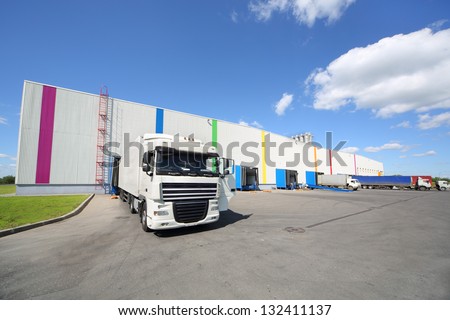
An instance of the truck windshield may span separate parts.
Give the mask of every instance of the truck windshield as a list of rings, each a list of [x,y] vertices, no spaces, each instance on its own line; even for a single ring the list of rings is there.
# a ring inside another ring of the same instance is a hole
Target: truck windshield
[[[180,151],[171,149],[169,152],[161,150],[157,152],[156,163],[156,174],[163,175],[176,175],[199,176],[207,176],[209,177],[218,176],[218,173],[215,167],[218,163],[218,158],[207,154]]]

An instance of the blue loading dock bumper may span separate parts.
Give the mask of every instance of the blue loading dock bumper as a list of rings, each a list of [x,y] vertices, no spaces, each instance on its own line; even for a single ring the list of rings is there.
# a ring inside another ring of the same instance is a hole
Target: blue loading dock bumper
[[[342,192],[353,192],[353,190],[343,189],[330,187],[315,185],[308,185],[308,188],[313,189],[317,189],[329,191]]]

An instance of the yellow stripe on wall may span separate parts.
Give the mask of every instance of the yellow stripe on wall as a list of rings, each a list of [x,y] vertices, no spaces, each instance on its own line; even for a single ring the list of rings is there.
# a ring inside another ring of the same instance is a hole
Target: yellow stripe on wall
[[[317,149],[318,148],[314,147],[314,156],[315,172],[319,171],[318,170],[317,163]]]
[[[266,154],[265,135],[265,131],[261,131],[262,149],[262,183],[265,184],[267,183],[267,177],[266,170],[267,172],[266,165]]]

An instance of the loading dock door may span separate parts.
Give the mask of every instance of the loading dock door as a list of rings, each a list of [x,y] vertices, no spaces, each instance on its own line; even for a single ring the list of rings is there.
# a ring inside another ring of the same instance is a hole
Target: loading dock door
[[[286,170],[284,169],[276,169],[276,187],[278,188],[285,189],[287,185],[286,182]]]
[[[235,173],[236,189],[241,190],[242,190],[242,184],[241,175],[242,175],[241,171],[241,167],[240,165],[236,165],[235,168]]]
[[[280,169],[276,169],[276,187],[282,189],[291,188],[291,186],[297,186],[298,184],[298,175],[297,171],[292,170]]]
[[[289,188],[292,186],[295,188],[298,184],[298,175],[297,171],[291,170],[286,170],[286,187]]]
[[[254,167],[249,167],[237,165],[235,167],[235,171],[236,189],[239,190],[257,190],[258,188],[259,183],[258,174],[258,168]]]
[[[310,185],[314,185],[318,184],[316,182],[316,172],[308,171],[306,171],[306,184]]]
[[[258,188],[259,183],[258,174],[258,168],[254,167],[251,167],[241,166],[241,185],[242,190],[257,190]]]

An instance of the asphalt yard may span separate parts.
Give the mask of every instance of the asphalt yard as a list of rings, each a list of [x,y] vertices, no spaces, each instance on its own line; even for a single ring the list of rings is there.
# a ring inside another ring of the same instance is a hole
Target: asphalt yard
[[[231,200],[230,211],[222,213],[220,221],[215,224],[155,233],[146,233],[141,230],[138,216],[130,213],[126,204],[118,200],[112,200],[107,196],[96,196],[81,214],[65,221],[9,236],[0,239],[0,299],[450,299],[450,192],[383,190],[360,190],[350,193],[343,193],[315,190],[307,191],[242,192]]]

